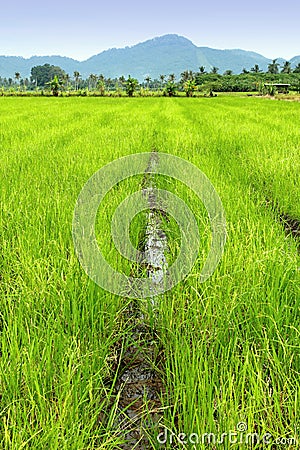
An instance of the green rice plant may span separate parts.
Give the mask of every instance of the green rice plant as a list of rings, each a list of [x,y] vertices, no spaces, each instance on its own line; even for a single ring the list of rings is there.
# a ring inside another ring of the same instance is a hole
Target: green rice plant
[[[156,335],[156,347],[162,358],[159,370],[165,387],[162,397],[161,430],[170,430],[165,448],[208,448],[206,433],[237,431],[239,423],[246,423],[248,433],[271,434],[274,439],[282,437],[299,439],[299,330],[300,272],[299,241],[285,231],[280,212],[299,220],[299,126],[300,104],[270,101],[264,98],[219,96],[215,98],[137,98],[81,97],[73,94],[69,97],[2,97],[0,104],[1,203],[0,216],[0,351],[0,447],[6,449],[30,448],[35,449],[118,449],[124,441],[124,435],[118,426],[120,394],[115,388],[120,371],[120,355],[131,343],[132,329],[128,314],[132,300],[106,292],[89,279],[78,262],[72,242],[72,219],[77,198],[83,186],[96,171],[113,160],[133,153],[157,151],[179,156],[191,162],[207,175],[221,198],[226,214],[228,236],[224,255],[214,274],[204,283],[200,283],[199,276],[209,248],[211,236],[209,219],[204,207],[186,186],[173,178],[156,176],[157,187],[168,190],[182,198],[194,214],[201,237],[201,245],[196,262],[188,276],[170,291],[160,296],[155,315],[150,309],[145,317],[147,325]],[[141,188],[142,175],[122,181],[106,196],[98,212],[96,226],[97,243],[107,259],[116,269],[128,274],[134,267],[133,263],[120,256],[110,236],[111,219],[117,206],[127,196]],[[176,222],[166,216],[161,218],[170,246],[169,264],[176,259],[180,246],[180,234]],[[130,233],[132,243],[137,247],[142,244],[146,214],[138,214],[131,223]],[[180,433],[199,435],[199,444],[177,442]],[[161,448],[156,429],[148,429],[151,448]],[[222,445],[225,450],[238,447],[227,439]],[[250,448],[243,440],[238,449]],[[252,448],[261,448],[262,442],[253,444]]]

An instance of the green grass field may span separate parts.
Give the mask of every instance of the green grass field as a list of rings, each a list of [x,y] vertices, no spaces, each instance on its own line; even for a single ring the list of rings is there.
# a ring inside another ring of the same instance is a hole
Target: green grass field
[[[213,276],[203,284],[198,277],[204,262],[209,234],[209,224],[204,210],[185,186],[170,179],[159,178],[158,185],[179,195],[192,209],[201,229],[207,236],[197,261],[188,277],[173,289],[162,296],[154,325],[157,349],[163,356],[162,379],[166,389],[163,399],[163,425],[176,435],[198,433],[201,443],[178,444],[178,448],[218,448],[201,442],[203,433],[221,434],[237,428],[238,423],[245,422],[249,433],[270,434],[275,438],[297,438],[299,429],[300,345],[299,327],[300,283],[299,239],[287,234],[280,216],[300,220],[300,103],[274,102],[260,98],[223,97],[212,98],[0,98],[1,225],[0,246],[0,449],[118,449],[123,436],[115,426],[118,398],[114,394],[114,384],[118,375],[117,347],[129,345],[126,338],[131,327],[125,315],[130,300],[107,292],[90,281],[77,260],[72,242],[72,224],[74,207],[81,188],[93,173],[114,159],[134,153],[157,151],[179,156],[193,163],[207,175],[221,198],[226,214],[228,236],[224,255]],[[117,256],[109,235],[111,215],[121,200],[139,188],[141,179],[137,177],[123,181],[105,201],[98,214],[97,236],[105,254],[113,264],[126,272],[131,267]],[[169,240],[176,254],[178,239],[176,226],[170,221]],[[227,440],[219,448],[262,448],[261,442],[253,445],[231,443]],[[159,444],[153,431],[153,448],[177,448],[175,443]],[[132,236],[140,232],[144,224],[142,215],[135,220]],[[273,442],[263,447],[269,449],[277,448]]]

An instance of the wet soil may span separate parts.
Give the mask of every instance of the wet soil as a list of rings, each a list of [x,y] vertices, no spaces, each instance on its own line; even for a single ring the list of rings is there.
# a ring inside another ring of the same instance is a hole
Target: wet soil
[[[116,394],[119,398],[118,407],[118,429],[126,442],[118,447],[124,450],[146,450],[154,448],[151,444],[151,436],[159,434],[159,427],[163,414],[161,398],[164,393],[164,389],[161,374],[163,370],[163,355],[159,350],[158,337],[146,322],[144,315],[138,307],[128,312],[129,320],[134,324],[130,336],[127,336],[126,350],[120,356],[119,374],[115,388]],[[152,173],[158,165],[159,159],[158,153],[154,151],[149,154],[149,162],[142,183],[142,190],[147,199],[149,206],[148,218],[143,243],[144,260],[138,263],[147,268],[147,275],[153,282],[153,287],[161,281],[167,266],[165,255],[167,247],[167,237],[161,228],[160,209],[156,198],[154,177]],[[155,308],[157,300],[156,296],[148,300],[150,308]]]

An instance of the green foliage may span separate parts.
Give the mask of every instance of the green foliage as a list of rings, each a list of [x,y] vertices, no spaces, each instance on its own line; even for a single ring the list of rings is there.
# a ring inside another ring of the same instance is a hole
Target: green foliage
[[[53,79],[48,83],[47,83],[49,86],[52,92],[53,96],[57,97],[58,96],[61,89],[63,85],[63,82],[59,80],[57,75],[55,75]]]
[[[79,82],[81,77],[80,73],[78,71],[74,71],[74,75],[73,73],[74,79],[74,86],[76,91],[77,91],[79,86]]]
[[[181,73],[181,81],[183,84],[189,80],[194,80],[194,74],[191,70],[187,70]]]
[[[186,94],[187,97],[191,97],[197,89],[196,81],[194,80],[187,80],[184,84],[184,90]]]
[[[263,73],[257,64],[249,71],[245,69],[239,74],[233,74],[229,68],[223,75],[217,74],[217,68],[213,67],[211,72],[207,73],[204,66],[199,67],[199,71],[195,73],[189,69],[182,72],[178,83],[175,79],[175,74],[165,75],[161,74],[158,79],[152,80],[150,76],[146,76],[140,86],[143,90],[138,94],[142,96],[158,95],[173,96],[177,90],[191,97],[196,90],[207,92],[211,90],[215,92],[249,92],[258,91],[263,83],[284,83],[290,85],[290,91],[299,91],[300,63],[293,69],[288,61],[284,63],[280,72],[275,73],[278,68],[278,64],[275,59],[270,65],[268,73]],[[6,93],[11,88],[15,96],[26,90],[31,91],[37,88],[49,86],[55,75],[48,79],[52,72],[58,72],[57,78],[62,81],[64,90],[70,91],[70,95],[83,95],[84,90],[88,89],[87,95],[100,96],[122,96],[124,91],[129,96],[133,96],[138,86],[138,80],[130,76],[127,80],[122,76],[115,78],[106,78],[102,75],[90,74],[87,79],[82,79],[79,72],[75,71],[72,78],[58,67],[47,65],[32,68],[32,73],[39,76],[40,80],[31,76],[31,80],[20,78],[20,72],[15,72],[14,78],[0,78],[0,84]]]
[[[85,89],[80,89],[79,91],[79,95],[83,97],[85,97],[89,95],[89,91],[86,87]]]
[[[176,92],[176,86],[174,82],[172,81],[168,81],[165,86],[164,93],[164,95],[171,97],[175,96]]]
[[[65,71],[59,67],[48,64],[44,64],[43,66],[38,66],[32,67],[31,72],[31,80],[36,86],[43,87],[47,85],[47,83],[51,82],[54,78],[56,75],[59,79],[63,79],[66,75]]]
[[[256,64],[251,68],[251,72],[256,73],[258,73],[262,72],[260,69],[258,64]]]
[[[299,409],[299,311],[300,259],[295,238],[286,235],[274,202],[280,210],[300,219],[299,184],[299,104],[252,98],[219,97],[216,102],[201,98],[194,102],[186,98],[162,99],[129,99],[61,98],[59,102],[46,97],[36,99],[0,98],[0,115],[2,124],[0,154],[1,210],[0,350],[1,400],[0,448],[4,450],[71,450],[75,449],[110,450],[134,447],[123,444],[125,411],[121,410],[116,381],[124,379],[124,354],[142,343],[132,333],[132,324],[126,312],[143,302],[131,302],[106,292],[89,279],[77,260],[71,237],[72,218],[77,197],[87,178],[106,164],[133,151],[139,153],[155,147],[160,152],[169,152],[188,160],[200,168],[212,182],[220,196],[226,212],[228,237],[223,258],[213,275],[204,284],[198,279],[206,259],[211,239],[209,218],[200,200],[182,183],[168,177],[158,177],[159,188],[171,191],[188,204],[199,226],[201,245],[191,273],[174,288],[160,297],[153,331],[154,351],[153,370],[162,374],[163,409],[150,402],[151,414],[145,416],[145,428],[153,415],[163,414],[158,427],[185,434],[210,432],[220,436],[220,431],[235,430],[240,421],[247,421],[247,433],[269,433],[273,436],[297,436]],[[132,275],[133,263],[117,254],[111,235],[111,218],[122,201],[141,187],[141,177],[132,177],[122,181],[109,192],[99,208],[95,230],[100,249],[116,269]],[[269,449],[276,446],[233,444],[228,443],[223,450]],[[180,235],[177,242],[170,220],[168,233],[170,249],[180,247]],[[186,448],[214,448],[208,444],[189,446],[177,445],[174,440],[163,449]],[[139,243],[136,231],[146,229],[138,214],[131,234]],[[159,448],[156,430],[148,430],[154,446],[145,444],[144,448]],[[151,329],[144,315],[145,328]]]
[[[274,59],[268,66],[268,73],[275,74],[277,74],[279,71],[279,63],[277,63],[277,59]]]
[[[105,84],[103,80],[99,79],[97,83],[97,87],[99,90],[101,96],[104,96],[105,92]]]
[[[300,74],[296,73],[297,72],[275,74],[256,72],[253,71],[249,73],[243,73],[238,75],[224,76],[213,74],[196,74],[196,83],[201,91],[206,91],[210,89],[217,92],[250,92],[259,90],[259,86],[265,83],[283,83],[290,84],[290,90],[296,91],[298,87],[300,78]]]
[[[293,72],[294,73],[298,73],[299,75],[300,71],[300,64],[299,62]]]
[[[286,61],[282,67],[281,73],[285,73],[290,74],[292,72],[291,63],[288,61]]]
[[[129,97],[132,97],[135,91],[137,86],[138,86],[138,80],[134,78],[133,78],[129,75],[128,79],[126,81],[126,92]]]
[[[277,91],[276,92],[276,87],[272,84],[267,84],[265,85],[264,86],[263,93],[267,94],[271,96],[274,96],[275,95]]]

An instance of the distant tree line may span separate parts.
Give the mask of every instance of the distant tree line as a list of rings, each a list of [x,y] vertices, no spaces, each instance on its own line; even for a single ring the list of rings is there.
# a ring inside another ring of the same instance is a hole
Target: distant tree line
[[[282,83],[289,84],[291,90],[300,92],[300,62],[295,68],[291,68],[291,63],[287,61],[281,66],[275,58],[268,66],[268,70],[264,73],[256,63],[250,70],[244,68],[240,74],[233,74],[232,70],[228,69],[221,75],[217,67],[212,67],[207,70],[204,66],[199,67],[199,71],[184,70],[177,80],[175,74],[161,74],[158,78],[152,79],[148,74],[141,83],[136,78],[122,76],[115,78],[111,78],[91,73],[85,80],[77,70],[71,76],[59,67],[48,64],[32,67],[30,78],[22,78],[20,73],[16,72],[14,78],[0,78],[0,85],[2,92],[6,91],[19,92],[33,91],[52,92],[56,97],[60,93],[70,93],[74,92],[80,95],[87,95],[91,92],[96,92],[100,95],[108,95],[112,92],[116,95],[124,95],[133,96],[138,89],[141,95],[149,95],[155,91],[162,95],[173,96],[178,92],[184,92],[186,96],[194,96],[196,91],[209,92],[241,92],[262,91],[266,83]]]

